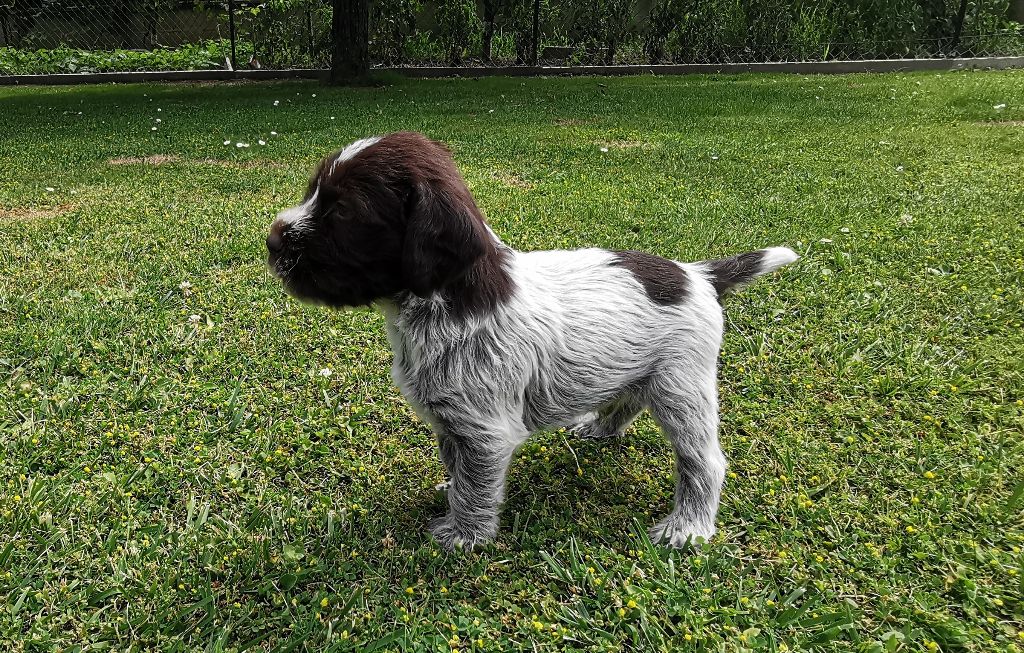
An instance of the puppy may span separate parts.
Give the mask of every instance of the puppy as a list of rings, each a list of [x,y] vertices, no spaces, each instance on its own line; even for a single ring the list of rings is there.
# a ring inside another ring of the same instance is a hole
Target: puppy
[[[648,408],[674,448],[677,474],[674,509],[649,530],[652,538],[674,547],[713,536],[726,463],[719,445],[716,367],[723,332],[722,293],[799,258],[789,249],[777,247],[699,263],[680,263],[637,251],[585,250],[518,252],[505,245],[487,225],[446,147],[419,134],[406,132],[359,140],[323,160],[311,178],[303,203],[278,213],[268,235],[269,267],[293,297],[335,308],[374,304],[384,313],[394,358],[392,378],[418,414],[432,425],[448,477],[448,513],[430,523],[429,529],[442,546],[472,548],[496,537],[507,469],[516,449],[536,430],[569,426],[581,437],[600,438],[620,436],[641,411]]]

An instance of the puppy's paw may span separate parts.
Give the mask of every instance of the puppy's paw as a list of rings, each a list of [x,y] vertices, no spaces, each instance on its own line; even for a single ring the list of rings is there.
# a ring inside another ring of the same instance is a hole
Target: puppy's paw
[[[599,419],[597,413],[589,413],[580,417],[580,421],[567,430],[576,437],[584,439],[600,439],[619,436],[621,432],[612,432],[607,429]]]
[[[675,548],[683,548],[688,544],[696,546],[704,542],[709,542],[715,533],[714,526],[703,525],[679,515],[672,514],[659,522],[648,531],[651,541]]]
[[[457,550],[468,551],[485,546],[494,539],[496,528],[488,528],[472,529],[457,523],[447,515],[431,520],[428,525],[428,530],[439,544],[447,550]]]
[[[438,492],[447,492],[451,485],[451,479],[447,479],[440,484],[435,485],[435,490]]]

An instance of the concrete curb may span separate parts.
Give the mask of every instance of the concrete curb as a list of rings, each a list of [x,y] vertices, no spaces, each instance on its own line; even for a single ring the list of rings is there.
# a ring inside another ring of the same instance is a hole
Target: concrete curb
[[[676,64],[654,65],[588,66],[514,66],[483,68],[437,67],[402,67],[380,68],[373,70],[413,78],[564,76],[686,75],[693,74],[730,74],[764,72],[807,74],[831,74],[1024,68],[1024,57],[985,57],[977,58],[872,60],[856,61],[743,63],[731,64]],[[323,69],[293,69],[289,70],[236,70],[162,71],[0,76],[0,85],[50,85],[165,82],[307,79],[327,80],[328,71]]]

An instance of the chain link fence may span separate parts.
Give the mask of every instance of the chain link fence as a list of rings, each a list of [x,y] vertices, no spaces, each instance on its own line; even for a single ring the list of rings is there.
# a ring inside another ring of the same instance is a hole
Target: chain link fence
[[[519,0],[380,0],[371,2],[370,54],[374,67],[446,67],[604,65],[675,63],[747,63],[1024,55],[1024,0],[896,0],[884,3],[867,0]],[[0,0],[0,74],[167,70],[328,68],[331,52],[331,2],[319,0]]]

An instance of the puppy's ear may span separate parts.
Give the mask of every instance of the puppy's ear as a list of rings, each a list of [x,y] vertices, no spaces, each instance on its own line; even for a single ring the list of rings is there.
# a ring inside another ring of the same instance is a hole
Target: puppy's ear
[[[426,297],[465,274],[475,262],[485,254],[488,243],[486,231],[472,199],[439,191],[426,184],[417,184],[407,203],[407,223],[403,251],[403,274],[407,288],[419,297]]]

